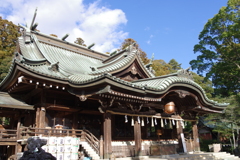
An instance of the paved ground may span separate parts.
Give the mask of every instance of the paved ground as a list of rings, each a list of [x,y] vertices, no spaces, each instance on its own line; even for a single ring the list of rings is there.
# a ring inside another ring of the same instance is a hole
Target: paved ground
[[[119,158],[103,159],[106,160],[240,160],[240,158],[225,152],[220,152],[216,153],[210,152],[195,152],[197,153],[179,154],[170,155],[156,156],[147,156],[133,157]]]

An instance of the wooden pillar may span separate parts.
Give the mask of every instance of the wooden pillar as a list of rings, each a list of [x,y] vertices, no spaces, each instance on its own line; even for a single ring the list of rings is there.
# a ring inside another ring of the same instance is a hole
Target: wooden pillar
[[[36,110],[36,121],[35,119],[36,123],[35,121],[36,128],[39,128],[39,124],[40,112],[40,107],[37,107]]]
[[[72,123],[73,135],[77,134],[76,133],[76,131],[75,131],[78,127],[77,113],[73,113],[73,120],[72,118],[73,125]]]
[[[39,116],[39,128],[45,128],[45,123],[46,111],[45,107],[41,107],[40,109]]]
[[[101,134],[100,139],[100,144],[99,145],[100,149],[99,150],[100,154],[100,158],[103,159],[104,157],[103,158],[104,154],[103,149],[104,151],[103,146],[104,148],[103,140],[103,136]]]
[[[193,138],[193,148],[194,146],[193,150],[196,151],[200,151],[200,146],[199,141],[198,130],[196,121],[193,121],[192,124]]]
[[[179,153],[183,153],[186,152],[186,145],[184,137],[182,124],[180,120],[178,120],[177,123],[177,129],[178,143],[178,147],[179,145],[178,151]]]
[[[104,159],[109,159],[111,156],[112,152],[112,148],[111,144],[112,140],[111,121],[111,113],[104,113],[104,124],[103,122],[104,128]]]
[[[18,119],[17,128],[17,140],[21,139],[23,137],[20,136],[21,132],[20,127],[21,123],[20,125],[20,118]],[[21,152],[22,148],[21,144],[17,142],[15,146],[15,154],[16,156],[18,152]]]
[[[141,154],[141,123],[138,123],[138,119],[137,118],[139,117],[134,117],[134,133],[135,147],[135,156],[140,156]]]

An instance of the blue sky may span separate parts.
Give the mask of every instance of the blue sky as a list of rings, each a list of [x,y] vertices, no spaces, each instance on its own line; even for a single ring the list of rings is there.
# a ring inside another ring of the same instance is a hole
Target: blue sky
[[[42,32],[48,34],[57,34],[60,38],[67,33],[71,33],[67,41],[73,42],[78,37],[82,37],[89,46],[92,42],[96,43],[95,49],[102,52],[110,52],[119,47],[125,38],[132,38],[137,41],[143,51],[147,53],[150,59],[153,52],[156,59],[162,59],[167,62],[173,58],[182,64],[182,68],[189,68],[189,62],[198,56],[192,52],[194,45],[198,43],[198,36],[208,19],[212,18],[219,10],[223,6],[227,6],[227,0],[124,0],[97,0],[73,0],[69,1],[63,0],[30,0],[26,1],[22,0],[1,0],[0,9],[0,15],[5,19],[11,20],[16,24],[30,24],[35,8],[38,7],[38,14],[36,20],[39,24],[38,29]]]

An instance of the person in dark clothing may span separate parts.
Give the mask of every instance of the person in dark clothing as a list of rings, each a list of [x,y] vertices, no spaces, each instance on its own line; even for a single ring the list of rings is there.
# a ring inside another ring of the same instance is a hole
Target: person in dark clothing
[[[47,144],[47,141],[43,139],[37,138],[28,138],[27,143],[27,149],[29,150],[25,151],[24,150],[23,156],[18,160],[56,160],[56,157],[55,157],[51,154],[47,152],[44,151],[41,147]]]

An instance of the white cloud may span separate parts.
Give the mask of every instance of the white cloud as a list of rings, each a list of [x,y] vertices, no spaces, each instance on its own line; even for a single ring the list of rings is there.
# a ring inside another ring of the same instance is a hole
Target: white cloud
[[[39,24],[37,29],[46,34],[56,34],[59,38],[63,37],[67,33],[71,34],[66,40],[71,42],[75,41],[78,36],[84,39],[87,45],[94,43],[96,44],[94,49],[99,51],[104,52],[110,51],[121,43],[128,35],[128,33],[121,30],[121,26],[126,24],[127,20],[125,14],[122,10],[118,9],[110,9],[106,7],[100,5],[100,1],[96,1],[90,4],[86,4],[81,0],[71,0],[71,2],[64,0],[42,0],[38,1],[32,0],[2,0],[0,6],[0,15],[16,24],[25,24],[27,21],[28,27],[31,23],[34,12],[36,7],[38,7],[37,16],[35,20]]]

